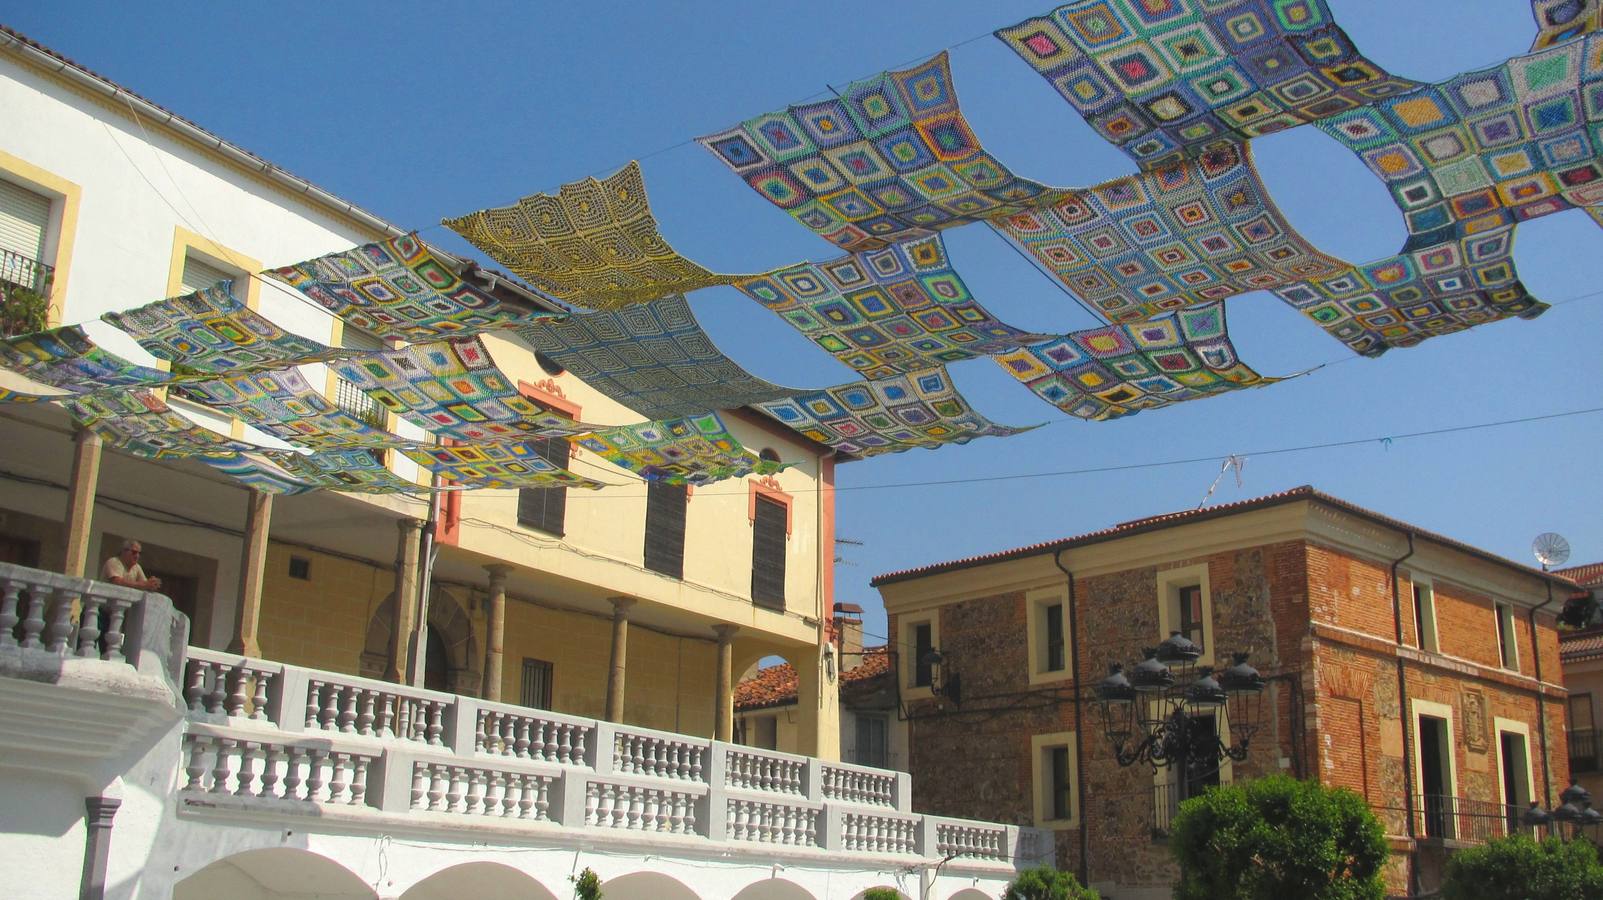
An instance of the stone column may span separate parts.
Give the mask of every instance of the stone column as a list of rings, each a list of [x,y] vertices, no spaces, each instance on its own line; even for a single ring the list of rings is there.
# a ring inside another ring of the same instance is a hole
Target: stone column
[[[712,627],[717,636],[717,666],[715,699],[714,739],[730,743],[733,738],[733,671],[732,664],[733,638],[740,626],[728,624],[721,624]]]
[[[613,722],[621,722],[623,717],[625,680],[627,661],[628,611],[638,601],[628,597],[614,597],[610,599],[614,608],[610,667],[608,675],[605,720]]]
[[[396,562],[395,589],[395,607],[392,626],[390,653],[384,679],[399,684],[406,683],[409,644],[414,629],[417,598],[418,538],[423,522],[412,518],[403,518],[397,522],[399,532]]]
[[[85,819],[86,840],[80,886],[79,900],[103,900],[105,895],[112,825],[115,814],[122,800],[108,797],[86,797],[85,801],[86,811]]]
[[[502,694],[503,662],[503,649],[505,625],[506,588],[507,576],[512,569],[510,565],[495,564],[484,567],[489,574],[489,603],[486,644],[487,650],[481,695],[485,700],[500,701]]]
[[[75,431],[73,457],[68,492],[68,501],[64,523],[65,543],[64,574],[71,577],[83,577],[89,568],[91,575],[98,576],[98,569],[89,566],[91,527],[98,481],[102,442],[99,434],[80,426]]]
[[[795,752],[829,761],[838,761],[840,757],[840,706],[838,688],[838,672],[827,668],[823,659],[823,648],[827,645],[822,641],[813,648],[789,657],[796,669],[798,677],[799,745]]]
[[[261,651],[258,636],[262,588],[272,509],[272,495],[251,488],[247,495],[246,518],[241,555],[238,593],[236,601],[235,630],[227,651],[250,657],[261,657]]]

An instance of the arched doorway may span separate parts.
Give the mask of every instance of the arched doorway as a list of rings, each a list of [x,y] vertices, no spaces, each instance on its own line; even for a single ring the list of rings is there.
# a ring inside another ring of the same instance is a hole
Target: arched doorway
[[[732,900],[816,900],[811,893],[793,882],[780,878],[769,878],[750,884],[733,896]]]
[[[605,880],[602,885],[602,893],[606,900],[701,900],[697,894],[681,882],[665,874],[653,872],[635,872]]]
[[[424,648],[425,686],[435,690],[475,696],[481,692],[483,659],[476,637],[475,625],[466,608],[452,590],[436,587],[429,601],[429,621]],[[381,679],[387,667],[395,612],[394,594],[391,594],[375,612],[369,624],[360,663],[360,675]]]
[[[172,900],[214,900],[218,898],[250,898],[254,900],[303,900],[309,896],[323,900],[377,900],[374,890],[341,864],[312,852],[293,848],[269,848],[238,853],[216,861],[181,880],[174,887]]]
[[[557,900],[556,895],[529,875],[508,866],[492,862],[474,862],[454,866],[437,872],[414,885],[401,896],[401,900],[459,900],[466,897],[475,900]]]

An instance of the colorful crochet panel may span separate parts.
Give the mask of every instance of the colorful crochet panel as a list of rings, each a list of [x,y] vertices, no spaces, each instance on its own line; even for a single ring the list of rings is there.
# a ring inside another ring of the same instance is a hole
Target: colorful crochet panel
[[[534,194],[510,206],[484,210],[443,222],[505,267],[552,296],[590,309],[611,309],[734,281],[741,277],[713,273],[677,253],[661,236],[649,205],[639,164],[635,161],[602,182],[591,178],[561,186],[557,194]]]
[[[1042,207],[993,220],[991,225],[1028,253],[1076,295],[1114,322],[1142,321],[1175,310],[1256,290],[1275,288],[1339,272],[1347,264],[1321,253],[1297,234],[1274,207],[1244,145],[1228,145],[1172,165],[1163,166],[1085,190],[1057,191],[1043,197]]]
[[[264,274],[287,283],[347,323],[384,338],[423,341],[527,324],[552,314],[513,307],[465,282],[415,235],[406,235],[268,271]]]
[[[958,394],[944,368],[884,380],[856,383],[801,394],[797,397],[757,404],[763,412],[811,439],[847,454],[864,457],[922,447],[933,448],[986,436],[1011,436],[1031,429],[995,425],[976,411]]]
[[[85,394],[105,389],[147,387],[171,384],[178,380],[168,372],[130,362],[102,349],[89,338],[81,326],[73,325],[0,340],[0,366],[39,384],[75,394]],[[59,395],[39,393],[34,395],[18,388],[15,394],[35,400]]]
[[[244,373],[184,386],[180,391],[186,398],[232,416],[279,439],[313,449],[336,449],[352,447],[380,448],[412,443],[385,430],[380,422],[366,420],[338,405],[313,388],[295,368],[278,371]]]
[[[108,444],[136,456],[158,458],[204,456],[227,457],[237,453],[264,449],[256,445],[235,439],[206,428],[177,412],[148,390],[129,390],[84,396],[61,403],[78,422],[102,435]]]
[[[233,298],[230,282],[222,282],[206,290],[153,303],[133,310],[105,314],[102,319],[133,337],[141,346],[157,358],[207,372],[232,372],[326,361],[350,356],[360,351],[332,348],[315,341],[287,332]]]
[[[388,410],[433,433],[468,443],[523,440],[533,436],[565,436],[591,431],[593,427],[545,409],[524,397],[515,384],[496,367],[479,337],[415,345],[334,365],[336,372]]]
[[[917,68],[887,73],[846,86],[835,98],[753,118],[728,131],[697,138],[759,193],[829,241],[848,251],[862,252],[933,233],[939,229],[1020,209],[1046,186],[1016,176],[982,148],[959,108],[945,51]]]
[[[577,475],[544,459],[536,448],[526,442],[496,444],[405,448],[401,452],[419,465],[452,482],[451,486],[466,489],[481,489],[543,487],[571,487],[595,490],[604,487],[603,483]]]
[[[1603,34],[1572,40],[1486,70],[1469,73],[1334,118],[1318,126],[1354,151],[1387,186],[1405,217],[1410,237],[1403,251],[1431,246],[1566,209],[1603,204],[1603,158],[1589,133],[1603,123]]]
[[[1532,0],[1532,8],[1538,27],[1538,34],[1531,49],[1542,49],[1582,35],[1603,30],[1603,0]]]
[[[281,468],[257,455],[243,453],[221,458],[201,458],[200,461],[235,479],[245,486],[266,494],[295,495],[315,490],[316,486],[296,480]]]
[[[736,287],[776,313],[846,365],[872,380],[924,370],[943,364],[1004,351],[1040,337],[1001,323],[976,302],[948,261],[941,236],[936,235],[820,264],[804,263],[738,283]]]
[[[1039,73],[1103,136],[1145,167],[1169,164],[1184,156],[1322,119],[1413,88],[1416,83],[1393,76],[1361,55],[1334,21],[1324,0],[1079,0],[995,33]]]
[[[1549,307],[1529,295],[1517,275],[1511,253],[1514,226],[1506,226],[1487,233],[1426,248],[1362,266],[1349,267],[1330,277],[1281,289],[1274,292],[1360,355],[1377,356],[1393,347],[1410,347],[1429,337],[1457,332],[1476,325],[1513,316],[1536,318]]]
[[[786,464],[764,460],[743,447],[729,432],[718,414],[711,413],[701,416],[621,426],[574,438],[573,443],[595,452],[607,461],[638,474],[643,480],[679,484],[701,485],[732,477],[773,474],[785,468]]]
[[[1263,377],[1239,361],[1226,332],[1223,303],[1177,311],[1151,321],[1127,325],[1111,325],[1038,342],[996,357],[1003,368],[1046,400],[1074,417],[1101,421],[1234,390],[1271,384],[1280,379]]]
[[[576,314],[564,320],[518,330],[516,334],[533,349],[540,352],[591,387],[651,420],[664,420],[700,415],[710,411],[750,405],[800,393],[756,378],[718,350],[692,314],[688,303],[681,295],[618,310]]]
[[[411,493],[430,492],[432,488],[402,478],[386,468],[380,456],[367,449],[335,449],[306,454],[282,451],[269,451],[263,454],[296,481],[313,487],[360,493]]]

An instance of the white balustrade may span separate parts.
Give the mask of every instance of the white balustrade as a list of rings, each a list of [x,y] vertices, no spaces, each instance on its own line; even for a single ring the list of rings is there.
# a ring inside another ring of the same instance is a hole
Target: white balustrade
[[[612,769],[618,773],[706,784],[709,742],[683,735],[617,726],[614,733],[612,753]]]
[[[314,671],[307,681],[304,728],[308,731],[336,732],[378,738],[389,738],[442,747],[446,712],[458,700],[455,696],[408,688],[389,683]]]
[[[917,840],[920,821],[918,817],[855,812],[844,812],[842,816],[841,841],[843,850],[879,854],[913,854],[917,852]]]
[[[269,663],[191,647],[186,662],[183,693],[190,712],[233,717],[247,717],[253,720],[268,720],[268,698],[283,670],[282,664]]]
[[[726,835],[732,840],[794,846],[817,847],[819,842],[819,809],[790,803],[734,798],[727,800]]]
[[[808,768],[808,758],[740,747],[728,746],[725,752],[725,783],[728,787],[749,791],[757,791],[802,796],[806,794],[805,778]]]
[[[340,806],[365,806],[369,773],[377,766],[377,755],[341,750],[318,744],[247,739],[208,732],[184,734],[182,747],[185,779],[181,789],[185,793],[300,801]]]
[[[588,750],[595,745],[595,727],[592,721],[573,719],[536,710],[481,703],[477,713],[473,748],[479,753],[567,765],[586,765]]]
[[[821,789],[823,799],[861,805],[897,808],[897,773],[892,771],[830,763],[821,765]]]
[[[134,648],[127,646],[130,626],[135,613],[149,594],[135,589],[0,562],[0,650],[41,650],[60,656],[125,662]]]
[[[973,823],[960,824],[943,822],[936,825],[936,852],[944,858],[978,858],[1006,861],[1009,857],[1007,842],[1007,831],[1006,827]]]
[[[697,834],[697,795],[688,792],[603,780],[590,779],[586,781],[584,797],[584,824],[588,826],[633,831],[675,834]]]
[[[410,809],[492,818],[540,821],[552,821],[551,809],[553,790],[558,780],[551,775],[419,760],[413,764]]]

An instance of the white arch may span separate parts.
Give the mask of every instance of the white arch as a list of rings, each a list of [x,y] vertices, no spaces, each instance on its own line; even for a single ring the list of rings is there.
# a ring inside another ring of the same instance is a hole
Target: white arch
[[[270,848],[240,852],[217,860],[174,885],[173,900],[212,900],[225,897],[231,900],[290,900],[294,898],[315,897],[319,900],[378,900],[375,891],[342,864],[310,851],[292,848]]]
[[[981,891],[975,888],[965,888],[953,894],[948,900],[995,900],[992,896]]]
[[[438,871],[415,884],[401,896],[401,900],[456,900],[470,897],[476,900],[557,900],[557,896],[533,877],[517,869],[496,862],[480,861],[460,864]]]
[[[869,890],[883,889],[895,891],[897,895],[905,900],[911,900],[906,893],[897,888],[892,885],[875,885],[853,896],[853,900],[861,900]]]
[[[635,872],[607,879],[600,885],[605,900],[700,900],[700,896],[683,883],[668,875],[655,872]]]
[[[810,892],[793,882],[780,878],[769,878],[752,883],[735,894],[731,900],[817,900]]]

